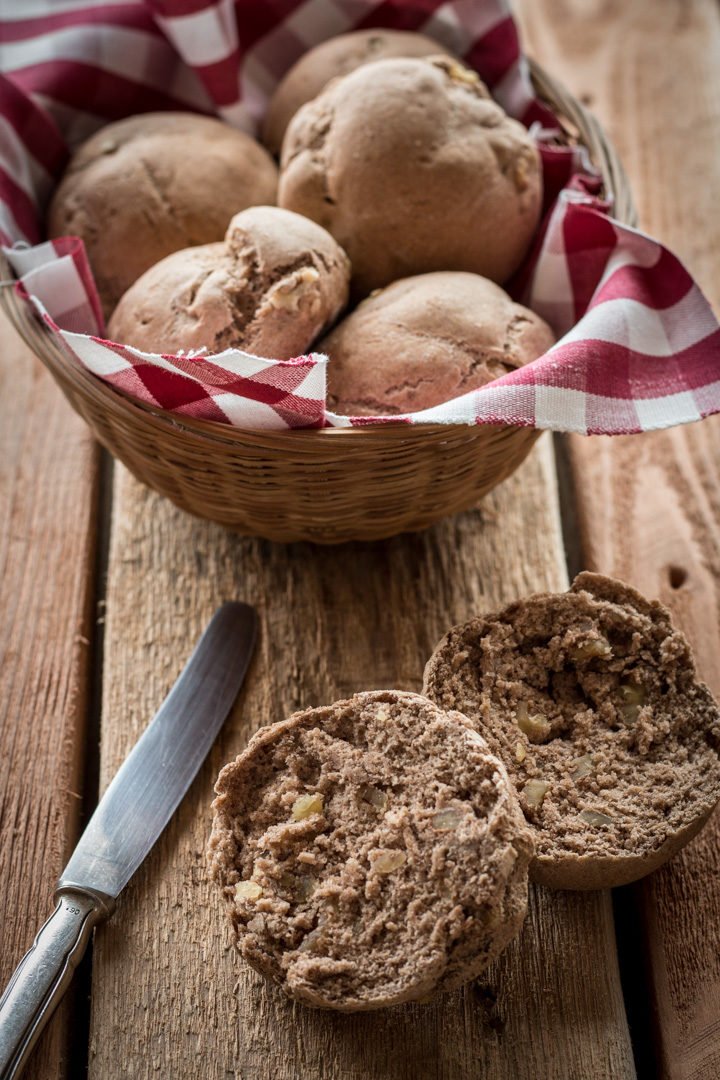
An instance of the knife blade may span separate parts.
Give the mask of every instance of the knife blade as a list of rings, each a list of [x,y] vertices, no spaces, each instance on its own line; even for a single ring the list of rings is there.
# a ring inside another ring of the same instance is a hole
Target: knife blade
[[[254,648],[257,620],[253,607],[234,601],[217,609],[174,686],[109,785],[62,874],[55,893],[57,906],[16,970],[0,1001],[0,1080],[13,1080],[19,1075],[44,1026],[63,995],[97,924],[112,914],[118,896],[158,839],[186,792],[213,743],[242,684]]]

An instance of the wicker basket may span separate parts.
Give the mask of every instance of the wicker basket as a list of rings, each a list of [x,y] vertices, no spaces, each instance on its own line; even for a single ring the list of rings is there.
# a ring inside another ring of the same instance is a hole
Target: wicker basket
[[[21,336],[51,372],[74,409],[87,421],[97,439],[140,480],[187,511],[245,533],[277,541],[309,540],[320,543],[378,539],[428,526],[442,517],[466,509],[515,470],[528,453],[539,433],[534,429],[507,426],[423,425],[383,425],[374,427],[268,432],[243,431],[220,423],[184,418],[148,407],[109,387],[70,358],[13,290],[2,290],[2,303]],[[606,191],[613,194],[615,217],[634,225],[635,215],[627,180],[621,165],[596,119],[536,64],[530,64],[537,94],[549,103],[562,122],[568,139],[582,141],[602,174]],[[7,278],[11,272],[5,263],[0,276]]]

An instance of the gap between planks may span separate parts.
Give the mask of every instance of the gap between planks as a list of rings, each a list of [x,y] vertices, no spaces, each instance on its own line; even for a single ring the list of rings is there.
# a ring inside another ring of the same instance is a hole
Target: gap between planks
[[[115,462],[107,451],[100,447],[98,469],[99,493],[96,518],[97,523],[94,570],[93,619],[87,691],[88,708],[84,734],[85,745],[84,772],[82,789],[83,798],[77,832],[80,836],[99,802],[100,740],[103,680],[105,608],[107,577],[112,519],[112,502]],[[68,1032],[68,1079],[86,1077],[87,1067],[91,1007],[93,939],[74,976],[71,1019]]]

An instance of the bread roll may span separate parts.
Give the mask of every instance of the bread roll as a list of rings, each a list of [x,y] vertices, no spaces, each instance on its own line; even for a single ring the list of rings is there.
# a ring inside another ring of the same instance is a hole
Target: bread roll
[[[698,681],[689,643],[672,625],[668,611],[620,582],[596,574],[582,573],[567,593],[534,595],[450,630],[434,652],[426,669],[424,691],[444,709],[461,709],[505,764],[537,843],[530,878],[543,884],[566,889],[595,889],[624,885],[658,868],[698,832],[720,797],[720,712],[707,687]]]
[[[85,244],[106,318],[129,286],[159,260],[179,249],[221,240],[233,215],[251,205],[276,203],[277,169],[267,151],[247,135],[218,120],[190,113],[149,113],[124,119],[99,130],[75,152],[50,204],[48,222],[49,237],[71,234],[80,236]]]
[[[499,286],[477,275],[460,272],[436,272],[397,281],[364,301],[319,343],[318,350],[328,354],[328,403],[330,410],[346,415],[397,415],[426,409],[469,392],[537,358],[549,349],[554,339],[549,327],[533,312],[513,302]]]
[[[289,359],[305,353],[318,335],[335,319],[347,301],[350,270],[347,256],[327,232],[308,219],[275,207],[253,207],[233,217],[224,242],[177,251],[147,271],[123,296],[110,321],[108,331],[112,340],[150,352],[218,352],[235,347],[271,359]]]
[[[263,124],[262,133],[263,142],[273,154],[279,154],[288,124],[300,107],[317,96],[332,79],[345,75],[366,63],[388,57],[417,57],[442,54],[446,51],[436,42],[420,33],[379,28],[372,28],[335,36],[307,51],[291,68],[278,85],[270,100]]]
[[[385,59],[366,64],[328,86],[319,96],[301,108],[290,123],[283,144],[278,204],[310,217],[328,230],[351,256],[354,292],[360,296],[403,277],[436,270],[460,270],[476,273],[503,284],[524,259],[540,218],[542,187],[539,154],[525,127],[506,116],[474,73],[447,57],[419,59]]]
[[[519,930],[526,912],[530,836],[504,769],[464,717],[444,713],[420,695],[391,691],[365,692],[330,706],[306,710],[256,733],[244,753],[220,773],[209,852],[211,873],[222,888],[240,952],[250,964],[303,1004],[346,1011],[366,1010],[419,999],[456,987],[478,975]]]

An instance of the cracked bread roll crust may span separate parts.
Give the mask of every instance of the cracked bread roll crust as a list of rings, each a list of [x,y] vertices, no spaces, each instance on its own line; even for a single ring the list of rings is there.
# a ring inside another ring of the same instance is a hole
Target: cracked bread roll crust
[[[233,217],[224,242],[175,252],[146,272],[124,295],[110,320],[108,331],[112,340],[151,352],[217,352],[233,347],[264,357],[284,360],[304,354],[318,335],[335,319],[347,302],[350,270],[347,256],[327,232],[308,219],[275,207],[253,207]]]
[[[309,216],[331,232],[349,254],[353,267],[353,289],[358,296],[410,275],[439,270],[465,270],[503,282],[518,268],[528,249],[539,220],[542,191],[539,151],[525,128],[503,112],[474,73],[450,57],[387,59],[371,62],[332,83],[293,117],[283,142],[278,204]]]
[[[321,708],[308,709],[256,733],[244,753],[220,772],[208,855],[212,876],[222,887],[240,953],[253,967],[279,984],[291,997],[308,1005],[348,1011],[365,1010],[424,998],[456,987],[477,975],[519,931],[526,912],[530,836],[504,769],[464,717],[443,711],[418,694],[376,690]]]
[[[51,201],[48,219],[48,236],[75,235],[83,238],[106,318],[129,286],[154,264],[176,250],[222,240],[232,215],[252,205],[276,203],[277,169],[270,155],[251,137],[214,118],[187,113],[166,112],[133,116],[102,128],[79,147],[74,154]]]
[[[397,415],[426,409],[469,392],[541,356],[555,341],[547,324],[532,311],[513,302],[500,287],[480,275],[458,272],[436,272],[397,281],[364,301],[320,342],[317,349],[328,354],[328,408],[343,415]]]
[[[420,33],[379,28],[375,28],[339,35],[321,43],[304,54],[285,75],[271,97],[262,127],[262,140],[272,153],[279,154],[285,132],[290,121],[300,107],[317,96],[331,79],[345,75],[366,63],[383,58],[396,57],[418,57],[441,54],[446,51],[438,43]]]
[[[582,572],[567,593],[530,596],[494,613],[453,628],[442,640],[426,666],[424,692],[443,708],[462,709],[506,765],[537,843],[530,879],[550,886],[575,889],[602,888],[626,884],[656,869],[699,831],[720,797],[720,712],[707,687],[698,681],[688,640],[672,626],[668,611],[617,580]]]

